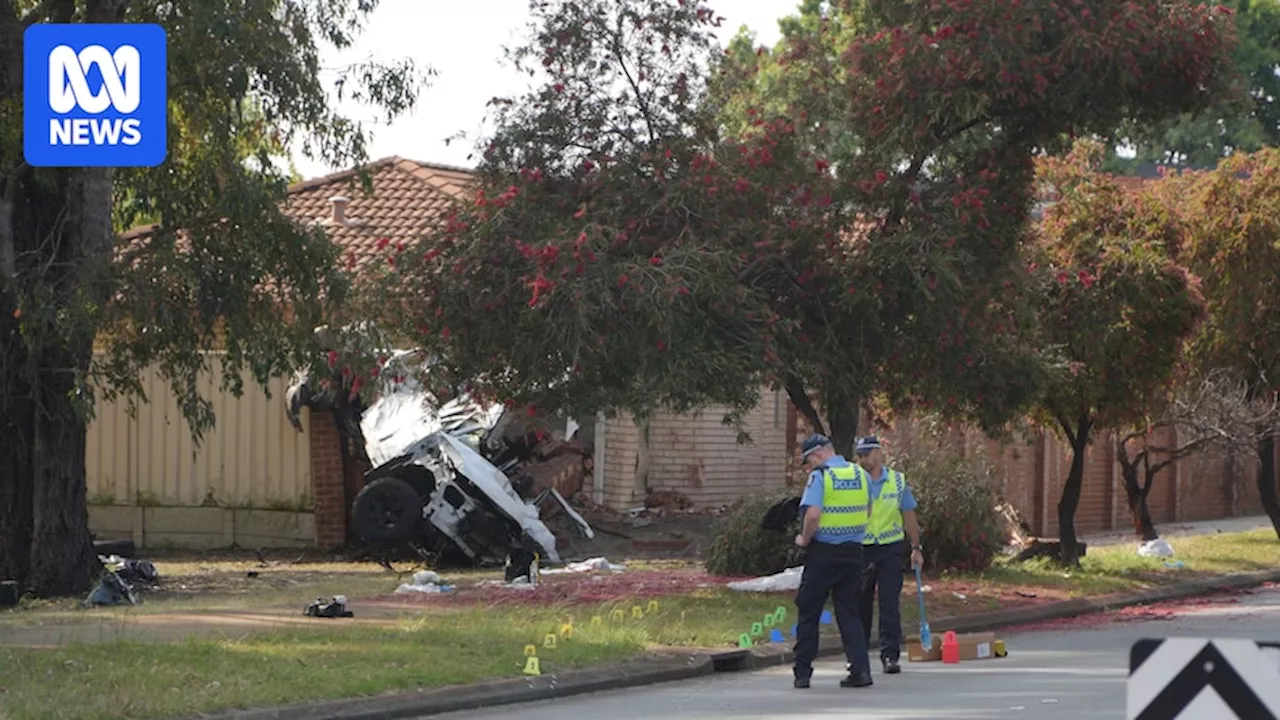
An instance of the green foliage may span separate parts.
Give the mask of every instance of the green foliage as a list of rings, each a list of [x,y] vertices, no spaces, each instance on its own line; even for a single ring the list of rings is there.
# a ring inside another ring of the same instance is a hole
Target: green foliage
[[[1254,154],[1231,156],[1214,172],[1194,173],[1167,180],[1168,188],[1162,199],[1171,212],[1179,212],[1191,230],[1184,257],[1200,278],[1209,317],[1195,343],[1196,359],[1202,368],[1229,367],[1244,374],[1258,397],[1266,397],[1269,392],[1280,392],[1280,296],[1280,192],[1280,151],[1269,147]]]
[[[1188,230],[1186,224],[1152,196],[1150,188],[1140,193],[1125,191],[1108,177],[1092,171],[1103,152],[1098,144],[1081,143],[1069,157],[1043,161],[1041,178],[1058,191],[1062,199],[1047,210],[1042,228],[1043,236],[1033,258],[1041,320],[1041,340],[1052,358],[1054,370],[1039,407],[1039,418],[1072,441],[1093,429],[1115,429],[1141,420],[1172,383],[1187,341],[1204,315],[1204,305],[1194,282],[1174,257]]]
[[[780,572],[793,564],[796,558],[794,539],[799,530],[798,517],[786,530],[774,531],[761,529],[761,522],[767,510],[776,503],[786,498],[786,494],[764,494],[746,497],[733,504],[725,514],[717,518],[710,531],[707,548],[704,555],[707,572],[728,576],[765,576]]]
[[[1223,4],[1233,9],[1239,41],[1233,55],[1242,91],[1198,113],[1188,113],[1156,124],[1130,124],[1120,134],[1135,145],[1136,156],[1130,159],[1111,155],[1104,166],[1107,171],[1130,173],[1139,163],[1154,163],[1169,166],[1213,167],[1232,152],[1253,152],[1280,141],[1280,80],[1275,73],[1280,65],[1280,3],[1275,0],[1235,0]]]
[[[850,410],[878,390],[900,406],[927,402],[957,416],[996,427],[1030,403],[1039,383],[1037,357],[1022,340],[1033,328],[1022,288],[1029,280],[1019,253],[1034,195],[1034,152],[1057,146],[1066,133],[1108,132],[1127,117],[1153,121],[1217,101],[1230,66],[1231,21],[1188,2],[1143,4],[1096,0],[1066,8],[983,0],[960,3],[806,3],[778,49],[755,55],[738,39],[709,82],[711,11],[697,3],[666,0],[535,3],[533,33],[512,56],[521,63],[540,63],[547,78],[519,98],[496,101],[495,133],[485,145],[479,194],[435,236],[398,256],[377,302],[390,321],[441,361],[432,378],[510,399],[577,413],[625,408],[641,416],[658,408],[724,404],[737,411],[754,403],[761,382],[784,386],[799,406],[814,391],[830,415],[837,442],[851,440],[856,421]]]
[[[5,308],[21,310],[20,336],[32,357],[78,338],[100,340],[104,358],[93,367],[94,386],[107,399],[120,392],[144,400],[138,370],[158,362],[197,438],[213,423],[212,409],[196,378],[209,369],[204,349],[226,350],[222,387],[239,394],[245,371],[261,385],[313,359],[310,330],[326,315],[326,303],[342,302],[346,280],[336,269],[335,250],[318,230],[293,226],[279,211],[289,177],[275,165],[288,148],[297,144],[306,155],[341,167],[365,157],[366,132],[331,107],[319,67],[324,44],[348,48],[376,3],[341,0],[289,3],[274,0],[260,3],[130,2],[119,19],[124,22],[158,22],[168,30],[169,156],[157,168],[123,168],[114,172],[112,222],[117,230],[157,222],[154,233],[129,237],[116,248],[126,261],[111,263],[111,244],[83,250],[79,269],[48,263],[47,248],[25,244],[57,232],[58,209],[69,201],[64,183],[69,171],[0,166],[0,183],[24,189],[13,202],[50,213],[14,214],[16,263],[12,273],[0,271]],[[410,61],[389,65],[366,63],[340,70],[346,88],[392,117],[411,109],[424,76]],[[34,20],[81,22],[107,6],[95,0],[78,16],[35,15]],[[1,157],[21,157],[21,136],[5,137]],[[0,94],[5,102],[21,103],[21,86],[6,86]],[[59,279],[69,269],[89,282],[69,284]],[[49,4],[37,12],[61,12]],[[26,371],[38,375],[38,363]]]
[[[904,474],[918,502],[917,513],[921,528],[926,568],[933,570],[981,571],[987,569],[1007,542],[997,511],[996,480],[993,469],[981,452],[967,455],[958,450],[946,437],[945,427],[936,415],[918,422],[916,437],[899,440],[901,447],[893,452],[888,464]]]

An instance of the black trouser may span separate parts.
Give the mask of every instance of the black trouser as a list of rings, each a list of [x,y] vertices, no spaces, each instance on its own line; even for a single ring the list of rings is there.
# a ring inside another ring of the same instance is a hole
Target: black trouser
[[[852,673],[869,672],[869,665],[866,640],[859,622],[857,604],[863,569],[863,546],[859,543],[830,544],[812,541],[807,550],[801,582],[795,601],[798,611],[795,648],[794,672],[797,677],[810,678],[818,647],[820,618],[828,596],[832,597],[843,648]]]
[[[879,647],[881,658],[899,660],[902,635],[900,600],[902,590],[905,546],[903,540],[889,544],[864,546],[864,572],[858,605],[861,624],[866,642],[869,646],[873,610],[878,588],[879,602]]]

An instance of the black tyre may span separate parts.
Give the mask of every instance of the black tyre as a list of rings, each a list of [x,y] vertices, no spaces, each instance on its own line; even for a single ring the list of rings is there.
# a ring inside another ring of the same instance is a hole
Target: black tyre
[[[377,545],[395,545],[417,539],[422,523],[423,500],[409,483],[394,477],[384,477],[373,481],[364,487],[356,497],[352,506],[352,523],[357,534],[365,541]]]

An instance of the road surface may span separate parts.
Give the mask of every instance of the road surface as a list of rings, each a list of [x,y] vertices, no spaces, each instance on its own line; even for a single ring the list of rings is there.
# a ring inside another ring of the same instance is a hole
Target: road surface
[[[719,674],[696,680],[512,706],[434,716],[443,720],[553,720],[604,718],[722,720],[756,718],[774,720],[827,718],[881,720],[1018,718],[1028,720],[1093,718],[1124,720],[1129,648],[1137,638],[1177,636],[1254,639],[1280,642],[1280,588],[1271,587],[1209,604],[1167,607],[1154,613],[1167,619],[1106,622],[1098,617],[1053,623],[1017,633],[1002,633],[1010,652],[1007,658],[965,662],[947,667],[939,663],[904,663],[902,675],[883,676],[877,663],[873,668],[874,687],[844,690],[837,685],[844,672],[842,659],[817,664],[811,690],[793,690],[789,666],[746,673]]]

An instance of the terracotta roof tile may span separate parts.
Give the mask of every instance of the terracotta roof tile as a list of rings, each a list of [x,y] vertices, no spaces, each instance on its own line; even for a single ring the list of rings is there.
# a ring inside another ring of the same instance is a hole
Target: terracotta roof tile
[[[294,184],[288,188],[282,212],[297,223],[304,225],[320,224],[328,238],[341,249],[344,264],[352,258],[357,272],[367,267],[376,255],[379,241],[386,237],[390,244],[409,243],[425,234],[435,223],[440,222],[452,202],[464,195],[473,177],[471,172],[462,168],[424,163],[393,156],[365,164],[373,189],[366,197],[356,170],[348,170]],[[149,225],[132,229],[120,235],[121,249],[142,243],[159,226]],[[347,198],[340,223],[335,218],[336,197]]]

